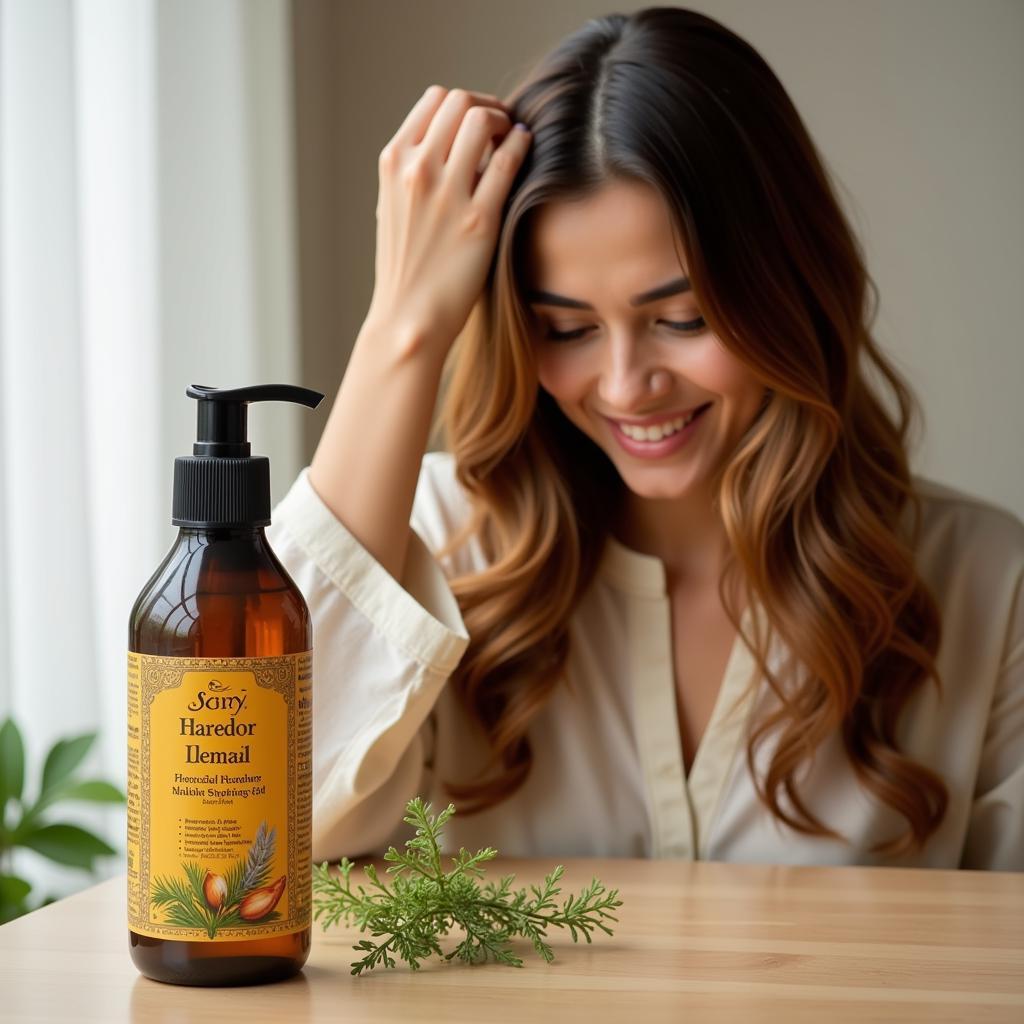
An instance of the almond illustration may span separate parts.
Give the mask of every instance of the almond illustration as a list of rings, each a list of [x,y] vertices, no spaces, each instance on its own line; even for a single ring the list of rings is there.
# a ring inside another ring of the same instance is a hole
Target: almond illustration
[[[223,877],[208,870],[203,881],[203,893],[209,907],[214,910],[219,910],[227,897],[227,884]]]
[[[242,919],[251,921],[260,919],[274,909],[284,890],[286,883],[286,876],[282,876],[270,886],[257,889],[248,894],[239,904],[238,913]]]

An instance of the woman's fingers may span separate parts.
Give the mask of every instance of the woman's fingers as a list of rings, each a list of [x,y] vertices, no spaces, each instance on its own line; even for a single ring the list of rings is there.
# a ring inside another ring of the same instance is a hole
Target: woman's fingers
[[[482,174],[473,196],[473,201],[489,211],[500,210],[507,197],[514,179],[521,166],[530,146],[533,136],[529,130],[513,126],[495,150]]]
[[[496,98],[460,90],[445,92],[431,89],[422,96],[380,156],[375,283],[370,309],[387,318],[398,311],[444,352],[463,327],[485,283],[500,224],[500,209],[528,146],[528,135],[509,127],[509,117]]]
[[[456,88],[450,91],[442,100],[420,144],[437,168],[448,160],[450,151],[464,118],[472,107],[479,106],[498,110],[502,110],[502,104],[496,97],[469,92],[468,90]]]
[[[411,109],[403,122],[391,140],[391,145],[410,146],[420,144],[437,110],[447,94],[447,89],[437,84],[429,86]]]
[[[447,172],[452,183],[467,197],[472,193],[482,170],[481,164],[492,140],[497,144],[511,128],[510,117],[503,111],[492,107],[474,106],[467,111],[451,148],[447,163]]]
[[[433,84],[427,88],[410,110],[390,142],[404,146],[414,146],[421,143],[438,109],[449,94],[449,90],[438,84]],[[468,92],[474,104],[500,104],[496,96],[489,94]]]

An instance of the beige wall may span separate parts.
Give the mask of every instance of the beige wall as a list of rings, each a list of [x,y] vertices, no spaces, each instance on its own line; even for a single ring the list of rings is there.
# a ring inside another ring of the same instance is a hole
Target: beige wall
[[[876,335],[921,396],[926,419],[923,442],[911,453],[915,470],[998,502],[1024,516],[1024,403],[1018,395],[1024,383],[1024,203],[1024,122],[1019,113],[1024,91],[1024,4],[1008,0],[721,0],[690,5],[726,23],[760,51],[786,86],[844,192],[840,195],[863,242],[882,297]],[[293,0],[303,383],[329,394],[319,410],[306,418],[308,456],[312,455],[372,291],[377,155],[425,86],[433,82],[503,94],[539,55],[589,17],[644,4],[538,0],[392,0],[385,2]]]

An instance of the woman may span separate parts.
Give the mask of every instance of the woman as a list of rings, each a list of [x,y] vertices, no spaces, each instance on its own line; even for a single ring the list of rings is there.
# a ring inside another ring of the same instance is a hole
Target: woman
[[[381,154],[375,291],[316,455],[275,510],[269,537],[309,601],[316,624],[314,859],[373,852],[408,835],[401,816],[411,795],[459,808],[446,833],[450,848],[494,845],[505,855],[653,856],[751,861],[1024,868],[1024,524],[1008,512],[909,473],[907,447],[916,400],[870,336],[869,275],[821,160],[783,87],[751,46],[710,18],[681,8],[654,8],[592,20],[560,44],[506,100],[458,89],[428,88]],[[444,451],[424,453],[441,384]],[[866,376],[868,363],[896,400],[894,420]]]

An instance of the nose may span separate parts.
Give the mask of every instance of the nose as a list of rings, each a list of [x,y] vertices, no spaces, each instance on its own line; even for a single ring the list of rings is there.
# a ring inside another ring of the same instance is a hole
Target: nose
[[[671,376],[667,371],[660,369],[652,358],[648,347],[626,333],[619,333],[612,337],[607,347],[598,385],[598,395],[605,409],[626,415],[642,410],[671,389]]]

